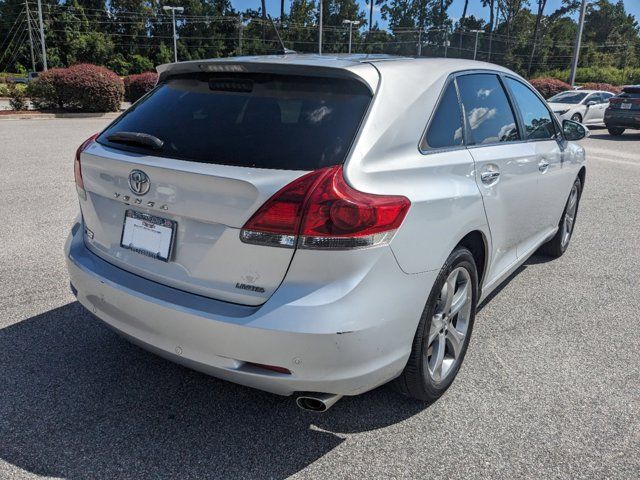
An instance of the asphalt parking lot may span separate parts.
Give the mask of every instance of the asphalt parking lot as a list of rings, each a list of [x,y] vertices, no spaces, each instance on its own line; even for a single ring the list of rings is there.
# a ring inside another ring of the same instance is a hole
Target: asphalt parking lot
[[[566,255],[555,261],[533,256],[480,310],[466,360],[456,381],[441,400],[427,408],[383,387],[359,397],[345,398],[323,416],[299,411],[294,401],[224,382],[167,362],[124,341],[85,312],[69,291],[62,247],[77,208],[72,162],[74,151],[81,141],[107,124],[105,120],[0,120],[0,479],[19,479],[49,477],[70,479],[245,478],[438,478],[638,478],[640,460],[640,131],[615,139],[600,129],[584,142],[589,160],[587,180],[572,244]]]

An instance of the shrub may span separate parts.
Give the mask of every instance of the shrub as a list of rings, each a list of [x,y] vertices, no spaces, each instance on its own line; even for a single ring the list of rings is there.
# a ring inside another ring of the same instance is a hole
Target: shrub
[[[158,76],[155,72],[147,72],[139,74],[126,76],[124,80],[125,94],[125,99],[130,102],[135,102],[154,87],[156,84]]]
[[[66,75],[66,69],[58,68],[54,68],[40,74],[37,79],[27,84],[27,96],[30,98],[34,108],[38,110],[59,109],[63,109],[65,105],[62,95],[62,90]]]
[[[570,85],[560,80],[553,78],[534,78],[530,82],[539,92],[544,98],[549,98],[554,95],[563,91],[573,89]]]
[[[118,111],[124,95],[124,86],[122,80],[113,72],[103,67],[89,64],[79,64],[65,69],[53,69],[43,73],[34,81],[29,84],[28,93],[37,109],[61,108],[59,109],[93,112]]]
[[[13,81],[7,84],[8,93],[10,98],[9,103],[12,109],[17,111],[28,110],[28,103],[25,92],[23,88],[19,88]]]
[[[600,83],[592,82],[590,83],[586,83],[581,87],[588,90],[602,90],[612,92],[610,93],[618,94],[622,92],[622,87],[613,85],[606,83]]]

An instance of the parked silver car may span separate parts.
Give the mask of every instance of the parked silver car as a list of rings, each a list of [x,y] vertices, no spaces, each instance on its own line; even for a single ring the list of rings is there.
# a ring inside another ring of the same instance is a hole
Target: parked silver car
[[[561,120],[568,119],[587,125],[604,125],[604,114],[606,109],[609,105],[609,100],[615,95],[611,92],[595,90],[582,90],[565,91],[557,94],[547,100],[551,108]]]
[[[572,142],[588,133],[582,125],[567,120],[561,126],[542,98],[518,74],[491,64],[458,60],[355,56],[288,55],[195,61],[161,66],[158,86],[99,134],[82,143],[75,158],[75,175],[81,211],[65,246],[72,287],[82,305],[131,341],[172,360],[230,381],[284,395],[296,394],[301,408],[323,411],[343,395],[357,395],[390,381],[401,393],[429,402],[443,394],[458,372],[469,343],[477,306],[540,246],[547,255],[560,256],[569,246],[585,176],[585,150]]]

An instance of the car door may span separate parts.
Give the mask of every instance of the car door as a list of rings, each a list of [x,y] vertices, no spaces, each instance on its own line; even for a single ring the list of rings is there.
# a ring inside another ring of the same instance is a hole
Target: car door
[[[586,108],[585,113],[583,120],[584,124],[595,124],[603,122],[604,111],[603,104],[603,100],[600,93],[593,93],[588,96],[583,102]],[[590,102],[596,102],[590,106],[589,104]]]
[[[492,249],[487,281],[495,280],[517,261],[517,248],[533,235],[537,227],[530,222],[531,214],[536,198],[537,165],[535,154],[522,143],[514,111],[506,94],[500,77],[493,73],[463,73],[456,78],[466,124],[466,143],[476,165],[476,182],[481,192],[492,240]]]
[[[570,181],[567,177],[569,169],[564,166],[564,146],[559,126],[553,119],[553,114],[539,95],[521,81],[511,77],[505,77],[505,82],[510,92],[520,118],[524,137],[527,143],[528,148],[534,152],[537,160],[537,183],[535,208],[531,210],[532,221],[536,223],[538,230],[538,236],[531,239],[530,248],[534,247],[557,226],[568,194],[568,185]]]

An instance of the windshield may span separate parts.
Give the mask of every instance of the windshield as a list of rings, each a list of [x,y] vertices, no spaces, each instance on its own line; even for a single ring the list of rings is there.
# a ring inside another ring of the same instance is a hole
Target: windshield
[[[371,94],[365,85],[355,80],[266,74],[205,74],[197,73],[174,78],[160,85],[149,95],[136,104],[98,138],[99,143],[114,148],[198,162],[262,168],[297,170],[310,170],[343,163],[371,100]],[[109,141],[118,138],[118,131],[123,138],[142,134],[155,139],[160,147],[151,149],[140,142]]]
[[[587,93],[581,92],[575,92],[571,91],[569,92],[564,92],[557,94],[553,96],[546,101],[550,102],[571,104],[579,104],[587,95]]]

